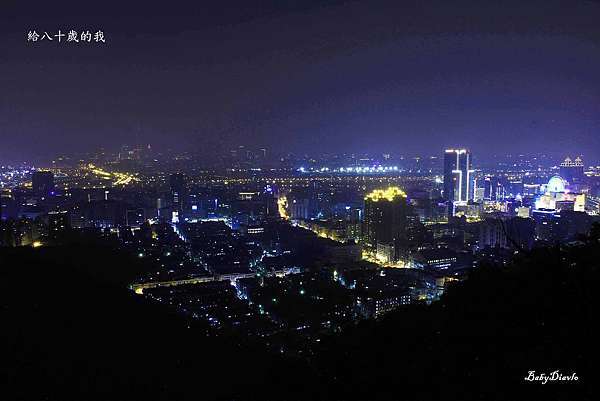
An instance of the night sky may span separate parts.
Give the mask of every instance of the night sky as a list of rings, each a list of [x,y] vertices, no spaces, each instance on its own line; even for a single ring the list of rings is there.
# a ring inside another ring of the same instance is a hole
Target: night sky
[[[101,146],[112,150],[125,143],[150,143],[156,148],[193,149],[206,152],[218,145],[226,148],[242,144],[295,153],[346,152],[389,152],[401,154],[434,154],[449,146],[468,146],[481,158],[504,152],[549,152],[557,154],[583,154],[590,162],[600,159],[600,3],[588,1],[345,1],[191,1],[187,2],[85,1],[2,1],[0,6],[0,161],[46,160],[60,153],[92,150]],[[56,34],[58,30],[103,30],[107,43],[26,42],[28,30]]]

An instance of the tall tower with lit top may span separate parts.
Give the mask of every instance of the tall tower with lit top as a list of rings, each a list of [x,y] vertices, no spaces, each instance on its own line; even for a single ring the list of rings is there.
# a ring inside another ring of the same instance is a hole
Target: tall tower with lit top
[[[466,204],[468,201],[473,200],[474,190],[474,171],[472,168],[472,156],[470,151],[466,149],[446,149],[444,155],[444,197],[448,204],[452,206],[458,203]]]
[[[365,196],[364,200],[365,204],[363,239],[363,243],[366,251],[377,256],[378,259],[385,259],[386,262],[395,262],[402,258],[408,242],[407,235],[407,218],[409,210],[406,193],[397,187],[390,187],[386,189],[375,190]]]

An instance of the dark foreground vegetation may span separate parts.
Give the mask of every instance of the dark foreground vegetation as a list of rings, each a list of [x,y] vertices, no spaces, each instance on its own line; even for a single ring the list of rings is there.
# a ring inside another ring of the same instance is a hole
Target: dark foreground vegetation
[[[440,302],[428,307],[417,305],[392,313],[381,321],[365,321],[337,336],[324,339],[315,361],[290,360],[243,339],[231,337],[207,338],[198,323],[188,322],[170,310],[145,302],[127,289],[127,285],[143,268],[139,261],[97,245],[79,244],[63,247],[0,249],[0,399],[13,400],[224,400],[247,399],[303,400],[320,399],[345,400],[469,400],[594,399],[597,378],[598,334],[597,326],[600,282],[600,231],[596,226],[591,236],[575,246],[539,249],[518,257],[509,267],[483,267],[472,273],[468,280],[451,288]],[[547,374],[558,369],[567,376],[576,371],[578,382],[526,382],[529,370]]]

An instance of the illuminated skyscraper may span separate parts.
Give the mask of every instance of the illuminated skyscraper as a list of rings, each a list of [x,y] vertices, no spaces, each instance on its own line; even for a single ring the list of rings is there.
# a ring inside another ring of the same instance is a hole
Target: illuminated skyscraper
[[[172,208],[180,214],[183,210],[185,205],[185,200],[187,195],[186,180],[184,174],[180,173],[175,173],[170,175],[170,185]]]
[[[474,171],[472,168],[472,159],[470,151],[465,149],[446,149],[444,157],[444,197],[450,206],[459,203],[466,203],[473,199],[474,189]]]
[[[376,254],[378,258],[385,262],[395,262],[402,258],[408,242],[407,235],[407,219],[409,208],[406,195],[399,187],[390,187],[384,190],[376,190],[370,193],[364,198],[365,206],[363,241],[366,250],[372,254]]]
[[[560,164],[560,176],[566,180],[570,184],[576,184],[582,181],[584,177],[584,165],[582,160],[579,156],[574,160],[568,157]]]
[[[504,199],[506,195],[505,186],[503,181],[499,177],[493,176],[486,176],[482,181],[482,185],[484,193],[483,199],[488,200],[494,201],[498,200],[499,201]]]

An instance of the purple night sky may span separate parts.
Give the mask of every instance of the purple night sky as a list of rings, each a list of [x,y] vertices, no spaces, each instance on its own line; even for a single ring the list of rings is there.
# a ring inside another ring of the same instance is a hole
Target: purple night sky
[[[0,8],[0,161],[45,160],[60,153],[116,147],[124,143],[151,143],[156,147],[203,150],[210,144],[264,146],[277,151],[310,152],[382,152],[435,154],[448,145],[468,146],[481,157],[504,152],[579,154],[596,161],[600,156],[600,3],[589,1],[505,1],[487,5],[480,1],[311,1],[281,2],[277,1],[171,2],[133,2],[109,0],[95,3],[73,2],[7,1]],[[27,31],[55,33],[59,30],[104,30],[107,44],[27,43]]]

